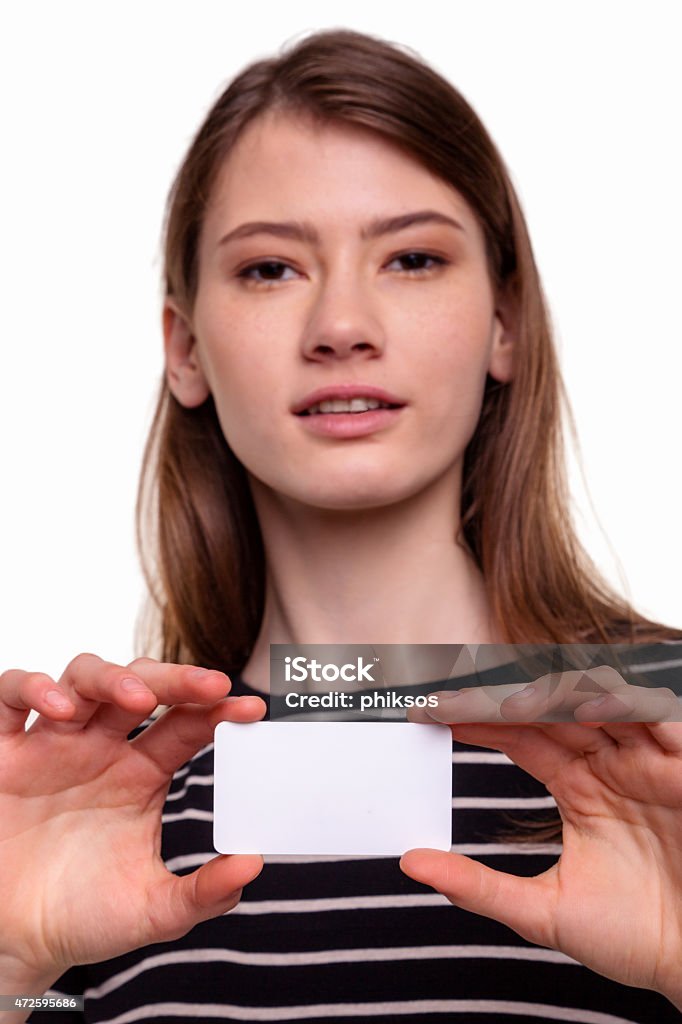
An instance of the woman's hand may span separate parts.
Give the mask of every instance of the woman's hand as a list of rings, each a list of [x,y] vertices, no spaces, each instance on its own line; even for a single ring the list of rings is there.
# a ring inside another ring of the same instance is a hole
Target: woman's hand
[[[256,856],[218,856],[188,876],[178,877],[167,871],[160,857],[161,814],[172,773],[210,741],[218,721],[254,721],[262,718],[266,706],[258,697],[225,698],[231,685],[224,673],[141,658],[123,667],[83,653],[69,664],[58,683],[43,673],[8,670],[0,675],[0,969],[5,977],[54,979],[73,964],[102,960],[149,943],[177,938],[201,921],[228,911],[239,901],[241,888],[260,872],[263,860]],[[129,743],[127,735],[160,704],[173,706]],[[26,732],[24,725],[30,708],[41,715]]]
[[[682,721],[682,702],[671,689],[637,686],[627,683],[613,667],[604,665],[585,670],[553,672],[539,678],[530,684],[499,684],[442,691],[438,693],[438,709],[428,709],[428,717],[415,713],[409,716],[414,720],[425,721],[433,720],[446,723],[487,722],[590,721],[598,717],[599,721],[620,721],[643,722]]]
[[[536,944],[558,949],[599,973],[625,984],[657,990],[682,1009],[682,729],[679,702],[672,692],[629,687],[613,668],[601,667],[586,673],[563,673],[536,681],[532,697],[496,700],[478,687],[457,697],[445,693],[437,708],[409,716],[415,719],[466,723],[450,725],[457,741],[496,748],[545,785],[556,800],[563,822],[563,851],[556,865],[533,879],[499,872],[461,855],[425,850],[410,850],[400,862],[404,871],[416,880],[431,885],[460,907],[498,920]],[[547,724],[534,718],[564,713],[571,707],[575,721]],[[487,709],[492,724],[474,724],[476,715]],[[588,706],[601,690],[602,704]],[[636,721],[639,716],[659,721]],[[606,721],[612,716],[626,721]]]

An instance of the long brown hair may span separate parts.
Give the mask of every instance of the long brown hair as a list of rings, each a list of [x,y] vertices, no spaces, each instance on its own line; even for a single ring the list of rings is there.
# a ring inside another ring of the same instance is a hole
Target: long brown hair
[[[494,286],[512,296],[517,313],[515,372],[511,383],[501,384],[488,377],[478,426],[465,454],[459,539],[472,551],[487,584],[492,609],[508,643],[634,642],[682,635],[639,615],[606,584],[577,539],[571,519],[563,453],[562,409],[573,429],[526,224],[506,168],[489,135],[470,105],[447,81],[405,49],[356,32],[341,30],[312,34],[277,57],[253,63],[234,79],[210,110],[179,169],[168,200],[165,228],[165,290],[190,319],[198,283],[198,241],[215,177],[244,128],[265,111],[282,110],[324,121],[342,122],[366,128],[397,144],[460,192],[477,215],[485,236],[490,274]],[[224,439],[211,396],[199,408],[184,408],[169,391],[164,377],[143,461],[136,512],[139,550],[152,601],[139,620],[138,651],[169,661],[191,662],[237,674],[249,658],[263,615],[265,570],[262,540],[245,472]]]

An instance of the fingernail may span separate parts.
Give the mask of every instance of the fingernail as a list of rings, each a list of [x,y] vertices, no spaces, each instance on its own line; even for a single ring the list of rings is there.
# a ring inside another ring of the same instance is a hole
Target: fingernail
[[[430,718],[437,722],[449,722],[458,716],[458,709],[461,706],[456,699],[461,696],[462,691],[441,691],[427,696],[437,698],[437,703],[433,706],[428,705],[421,710]]]
[[[189,678],[193,680],[201,680],[205,678],[209,675],[209,670],[199,668],[194,670],[189,673]]]
[[[455,690],[449,691],[439,691],[428,695],[428,697],[437,697],[439,704],[448,702],[460,696],[463,692],[462,690]]]
[[[121,681],[121,688],[127,692],[133,693],[150,692],[145,684],[134,678],[126,678]]]
[[[580,707],[585,707],[594,708],[602,705],[608,700],[608,696],[602,696],[592,700],[584,703]]]
[[[524,699],[530,697],[534,695],[536,691],[536,687],[531,684],[522,689],[506,698],[509,702],[511,700]]]
[[[55,689],[52,689],[47,692],[44,697],[45,703],[58,710],[70,710],[73,706],[71,702],[62,692]]]

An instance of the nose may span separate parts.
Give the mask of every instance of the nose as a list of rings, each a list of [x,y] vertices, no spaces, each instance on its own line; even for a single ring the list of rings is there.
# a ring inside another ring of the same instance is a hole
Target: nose
[[[302,341],[303,354],[306,359],[319,362],[360,358],[368,359],[380,356],[385,349],[385,338],[379,315],[366,286],[350,274],[339,274],[322,282],[306,324]]]

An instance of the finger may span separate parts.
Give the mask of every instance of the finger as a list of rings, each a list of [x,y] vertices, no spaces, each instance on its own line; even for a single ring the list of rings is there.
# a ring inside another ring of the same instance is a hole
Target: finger
[[[133,670],[155,694],[159,703],[166,705],[185,703],[196,703],[210,705],[223,698],[230,692],[231,682],[228,675],[216,669],[208,669],[192,665],[159,662],[150,658],[139,658],[129,664],[128,668]]]
[[[235,906],[241,895],[241,889],[259,874],[263,866],[263,858],[257,855],[223,855],[215,858],[187,876],[176,876],[169,873],[165,884],[159,886],[149,894],[147,920],[153,923],[154,933],[144,937],[144,944],[180,938],[198,923],[225,913]]]
[[[80,654],[69,663],[59,679],[59,685],[75,709],[66,719],[60,721],[41,715],[32,727],[31,732],[46,732],[71,733],[83,729],[103,703],[115,704],[143,720],[157,704],[154,694],[138,676],[128,668],[104,660],[93,654]]]
[[[590,694],[579,693],[572,689],[558,689],[551,691],[543,685],[544,680],[538,680],[517,693],[510,696],[503,701],[500,709],[503,720],[515,722],[563,722],[574,721],[574,709],[585,703]]]
[[[440,691],[428,696],[438,698],[437,707],[428,706],[423,709],[431,720],[446,724],[469,722],[499,722],[504,721],[500,711],[501,700],[524,687],[517,685],[500,684],[495,686],[475,687],[466,687],[459,690]],[[410,717],[414,722],[418,719]]]
[[[426,708],[417,706],[411,706],[406,711],[406,717],[407,721],[422,724],[430,724],[434,725],[438,724],[434,718],[430,716]]]
[[[26,671],[19,669],[8,669],[0,675],[0,734],[22,733],[30,710],[34,710],[47,717],[56,721],[64,721],[74,713],[74,705],[64,692],[50,676],[44,673]]]
[[[585,723],[561,723],[541,723],[536,727],[552,739],[570,750],[584,754],[594,754],[606,748],[614,748],[618,745],[608,734],[601,729],[585,729]]]
[[[589,727],[600,733],[606,734],[612,738],[618,747],[629,749],[633,748],[648,749],[652,752],[660,751],[659,746],[648,731],[646,725],[638,723],[614,722],[581,722],[582,727]]]
[[[503,719],[511,721],[550,721],[554,722],[573,721],[575,709],[594,700],[604,701],[610,692],[620,693],[633,689],[614,668],[608,666],[599,666],[587,671],[575,670],[546,674],[502,701],[501,712]]]
[[[219,721],[250,722],[261,720],[266,711],[266,704],[260,697],[247,696],[243,697],[228,697],[210,708],[194,705],[178,705],[171,708],[161,717],[131,741],[131,745],[148,757],[160,770],[164,778],[170,778],[174,772],[188,761],[203,747],[212,741],[215,728]]]
[[[662,748],[674,754],[682,754],[682,724],[677,722],[673,723],[654,723],[646,725],[647,730]]]
[[[556,948],[554,926],[557,897],[556,868],[531,879],[513,875],[492,869],[465,856],[426,849],[416,849],[407,852],[400,860],[400,866],[404,873],[415,880],[431,886],[443,894],[454,904],[466,910],[494,919],[511,928],[527,940],[536,944]]]
[[[636,722],[653,722],[682,721],[682,704],[671,689],[633,686],[629,686],[626,690],[619,690],[617,694],[611,693],[586,702],[577,707],[574,714],[577,721],[588,720]]]
[[[226,695],[232,687],[228,676],[216,670],[209,670],[190,665],[157,662],[153,659],[143,658],[137,659],[125,667],[104,660],[93,654],[82,654],[73,660],[67,668],[62,678],[66,685],[73,686],[81,697],[99,702],[111,702],[113,695],[121,706],[129,706],[130,697],[149,690],[155,697],[157,703],[168,705],[185,702],[190,703],[212,704]],[[122,685],[130,679],[130,686]]]
[[[442,691],[436,694],[438,706],[427,711],[434,720],[447,723],[458,722],[479,722],[512,721],[524,722],[547,721],[573,721],[573,709],[594,696],[599,696],[606,690],[628,685],[616,671],[607,666],[601,666],[587,672],[580,670],[548,673],[529,684],[497,684],[490,686],[464,688],[458,691]]]
[[[587,681],[575,687],[579,690],[601,690],[611,692],[629,688],[630,685],[614,667],[609,665],[593,666],[583,673],[587,678]],[[598,685],[591,685],[595,683]]]
[[[144,677],[145,684],[155,695],[160,704],[169,705],[188,703],[211,705],[224,698],[231,687],[229,677],[220,671],[203,669],[193,665],[181,665],[157,662],[152,659],[138,659],[127,667],[135,667],[139,675]],[[112,734],[127,735],[145,720],[147,714],[128,714],[117,707],[104,705],[93,716],[92,724]]]
[[[171,704],[186,702],[213,704],[228,692],[231,685],[227,676],[221,672],[201,669],[194,666],[163,663],[148,659],[138,659],[125,666],[105,661],[94,654],[85,653],[73,658],[60,679],[60,684],[77,708],[69,721],[51,727],[61,732],[68,732],[83,728],[103,705],[110,705],[118,710],[107,716],[104,712],[98,716],[98,723],[110,732],[125,734],[146,718],[158,704]],[[48,727],[47,723],[39,723],[44,728]],[[119,714],[120,709],[130,715]]]
[[[102,702],[97,707],[84,727],[88,730],[97,730],[114,739],[126,737],[153,715],[158,705],[154,704],[151,708],[142,708],[137,711],[130,711],[120,707],[113,703],[106,703]]]
[[[593,726],[613,737],[620,746],[629,747],[636,747],[647,745],[653,750],[658,750],[662,749],[673,754],[682,754],[682,723],[597,723],[585,722],[581,725]]]
[[[453,737],[460,742],[484,746],[503,752],[521,768],[550,788],[557,775],[579,757],[597,752],[605,747],[616,747],[616,743],[600,730],[591,730],[575,724],[530,724],[518,725],[502,724],[459,724],[450,726]]]
[[[436,693],[439,705],[422,709],[428,718],[410,717],[414,721],[427,721],[429,717],[433,720],[447,724],[470,722],[530,722],[554,720],[561,721],[573,721],[573,710],[560,707],[561,697],[547,688],[549,681],[537,681],[532,684],[501,685],[465,688],[459,691],[443,691]],[[573,699],[576,706],[585,701],[585,693]]]
[[[562,750],[567,756],[561,759],[566,762],[573,760],[572,753],[595,753],[603,748],[616,747],[616,743],[595,723],[596,729],[585,729],[585,723],[525,723],[521,724],[503,723],[496,724],[478,723],[451,724],[452,735],[462,742],[491,747],[512,756],[510,751],[515,750],[515,757],[523,757],[523,746],[535,746],[540,749],[540,736],[544,736],[551,745],[547,750],[551,757],[560,757]]]

